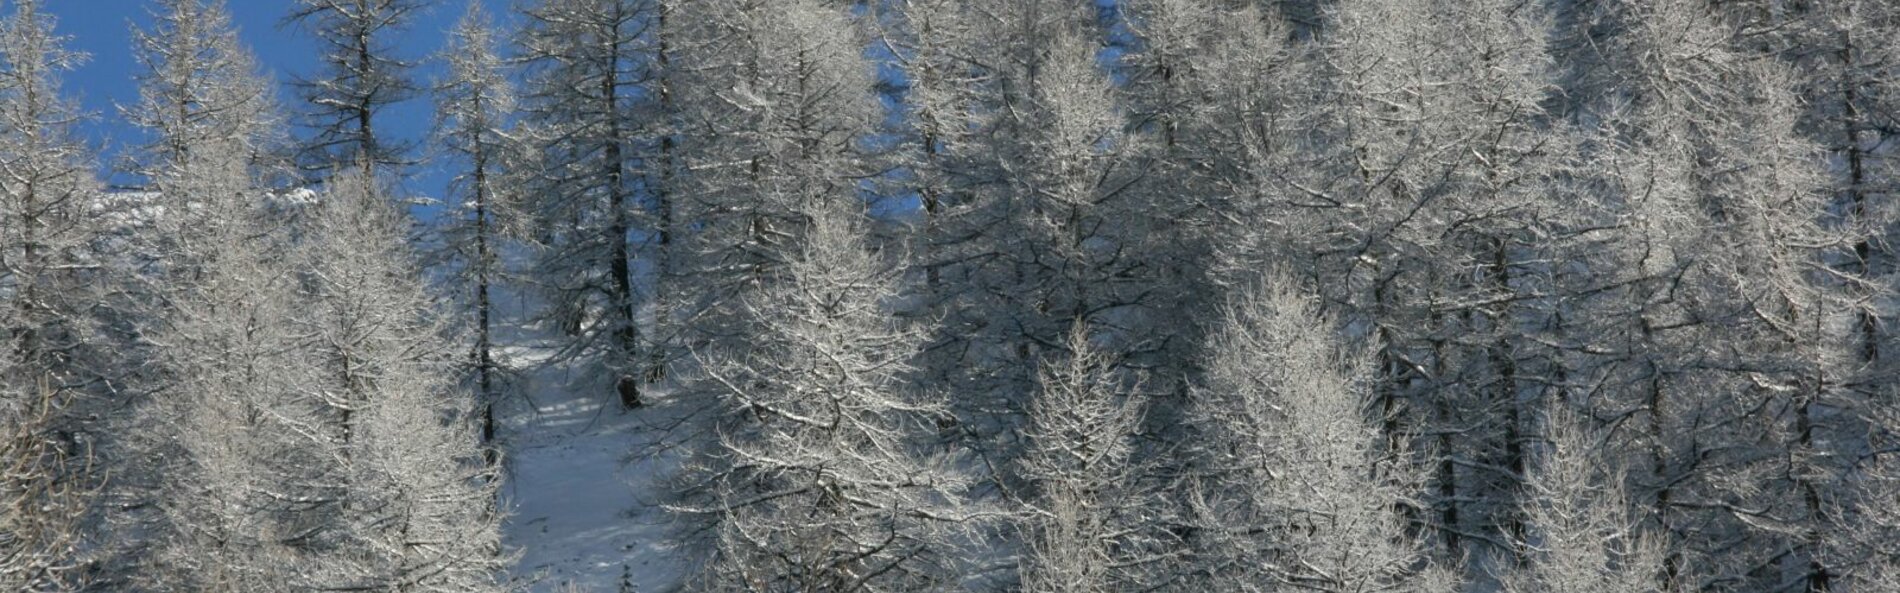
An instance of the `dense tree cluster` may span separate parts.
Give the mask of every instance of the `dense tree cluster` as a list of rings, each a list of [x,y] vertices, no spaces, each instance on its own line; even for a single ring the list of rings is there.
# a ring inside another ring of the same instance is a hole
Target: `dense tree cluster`
[[[290,111],[239,39],[221,0],[152,0],[152,24],[137,35],[140,99],[120,114],[146,138],[117,170],[142,181],[141,191],[106,190],[59,77],[77,64],[39,0],[14,0],[0,27],[0,590],[495,592],[514,589],[497,496],[504,463],[494,408],[513,388],[508,341],[533,334],[557,344],[554,361],[589,371],[574,386],[649,422],[676,467],[665,496],[686,591],[875,593],[926,591],[1881,592],[1900,586],[1900,390],[1896,381],[1895,137],[1900,137],[1900,3],[1752,0],[521,0],[506,32],[473,1],[427,81],[393,40],[423,11],[447,8],[428,0],[296,0],[287,15],[323,52]],[[447,202],[417,226],[394,183],[423,158],[455,171]],[[438,116],[427,138],[392,137],[377,118],[389,105],[428,97]]]

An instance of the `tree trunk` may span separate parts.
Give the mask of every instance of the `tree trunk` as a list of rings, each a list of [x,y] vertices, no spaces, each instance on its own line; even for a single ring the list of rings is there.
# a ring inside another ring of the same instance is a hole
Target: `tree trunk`
[[[1517,370],[1509,336],[1516,335],[1509,312],[1510,304],[1499,304],[1491,319],[1492,331],[1498,335],[1489,352],[1490,361],[1495,373],[1498,387],[1496,399],[1504,407],[1505,425],[1503,449],[1514,486],[1522,486],[1526,476],[1526,459],[1523,451],[1522,410],[1517,391]],[[1491,275],[1493,287],[1500,296],[1512,292],[1510,273],[1509,243],[1505,238],[1493,238],[1493,269]],[[1505,533],[1515,541],[1521,541],[1524,535],[1523,523],[1519,515],[1514,513],[1504,522]]]
[[[487,207],[487,155],[485,143],[478,138],[474,144],[474,173],[476,240],[476,285],[477,333],[476,355],[482,423],[481,433],[485,460],[491,466],[498,462],[498,456],[494,448],[496,425],[493,407],[496,401],[493,383],[494,362],[492,356],[491,313],[490,290],[492,259],[489,242],[489,225]]]
[[[610,361],[610,368],[624,368],[638,350],[638,331],[633,300],[634,290],[631,269],[629,202],[625,186],[623,139],[617,93],[620,81],[617,71],[621,43],[617,31],[607,31],[608,36],[613,39],[602,75],[601,88],[604,116],[608,123],[603,169],[609,195],[611,256],[609,288],[612,314],[614,349],[607,355],[622,359]],[[622,370],[616,381],[616,392],[623,406],[629,410],[642,406],[639,379],[632,373]]]
[[[656,24],[657,49],[655,57],[658,72],[657,83],[661,117],[668,123],[661,131],[659,176],[653,190],[660,219],[657,231],[656,284],[652,293],[655,303],[656,328],[669,328],[665,283],[673,274],[672,266],[675,217],[673,200],[671,194],[675,150],[672,125],[674,111],[670,78],[670,50],[667,26],[669,2],[660,0],[657,7]],[[665,344],[656,335],[649,348],[647,369],[644,378],[649,384],[664,379],[668,355]]]

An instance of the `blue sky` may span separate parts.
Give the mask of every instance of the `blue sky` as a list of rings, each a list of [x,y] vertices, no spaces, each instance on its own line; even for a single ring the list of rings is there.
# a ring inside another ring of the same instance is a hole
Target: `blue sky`
[[[136,77],[139,68],[133,55],[131,27],[148,25],[151,2],[147,0],[47,0],[44,8],[58,18],[58,31],[69,38],[69,48],[90,54],[89,62],[65,78],[67,95],[76,97],[93,118],[81,130],[108,158],[139,140],[135,131],[126,127],[119,117],[117,105],[132,105],[137,99]],[[288,110],[301,108],[288,83],[297,76],[309,76],[315,69],[314,44],[299,26],[280,23],[292,8],[293,0],[226,0],[242,37],[270,74],[285,84],[279,98]],[[450,27],[462,16],[469,1],[483,1],[491,16],[501,22],[509,18],[509,0],[438,0],[415,21],[400,43],[404,58],[423,62],[417,73],[427,83],[440,70],[427,60],[441,47]],[[425,96],[383,112],[379,125],[387,133],[409,140],[419,140],[427,133],[431,118],[430,101]],[[413,169],[403,188],[415,195],[441,197],[448,173],[427,162]]]

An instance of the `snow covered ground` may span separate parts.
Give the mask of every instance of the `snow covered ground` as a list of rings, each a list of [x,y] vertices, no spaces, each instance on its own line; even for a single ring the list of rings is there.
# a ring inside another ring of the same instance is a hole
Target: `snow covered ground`
[[[679,582],[682,563],[664,543],[669,520],[656,495],[675,464],[665,459],[635,454],[654,433],[652,408],[627,413],[602,389],[589,387],[589,373],[573,364],[546,364],[552,350],[532,345],[513,347],[504,352],[506,363],[522,372],[515,396],[499,408],[501,425],[498,436],[507,455],[508,480],[501,493],[514,513],[504,527],[505,542],[522,554],[513,577],[534,592],[577,591],[588,593],[660,592]]]

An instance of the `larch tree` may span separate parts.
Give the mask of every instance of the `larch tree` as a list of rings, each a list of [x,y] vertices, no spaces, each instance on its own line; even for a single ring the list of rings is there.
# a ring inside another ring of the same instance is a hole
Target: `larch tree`
[[[1453,573],[1429,560],[1429,550],[1410,525],[1406,508],[1416,506],[1427,476],[1404,450],[1392,450],[1384,433],[1369,352],[1340,345],[1333,322],[1321,313],[1317,299],[1301,292],[1292,281],[1274,277],[1236,294],[1205,350],[1209,357],[1207,383],[1196,396],[1192,418],[1207,432],[1199,447],[1207,478],[1193,507],[1201,538],[1194,569],[1216,590],[1275,590],[1279,586],[1312,591],[1449,591],[1457,589]]]
[[[1893,82],[1900,71],[1900,52],[1884,41],[1900,34],[1900,8],[1887,3],[1856,0],[1819,6],[1805,19],[1813,23],[1797,47],[1819,47],[1828,50],[1817,52],[1788,51],[1797,70],[1811,73],[1803,94],[1809,109],[1802,128],[1840,161],[1829,181],[1838,202],[1847,208],[1849,224],[1862,234],[1853,245],[1852,269],[1859,298],[1855,301],[1858,356],[1869,371],[1854,388],[1872,393],[1870,386],[1895,376],[1882,352],[1892,349],[1884,332],[1883,301],[1896,289],[1892,275],[1896,267],[1886,239],[1897,213],[1887,202],[1894,193],[1895,173],[1884,145],[1893,141],[1891,114],[1900,104],[1900,89]]]
[[[509,166],[520,159],[514,155],[518,147],[511,123],[517,101],[506,64],[499,54],[499,39],[480,3],[471,3],[467,13],[451,32],[451,41],[442,54],[449,67],[448,77],[436,86],[437,106],[436,138],[445,158],[452,159],[460,166],[451,188],[459,196],[441,230],[453,258],[458,262],[456,280],[471,311],[474,342],[469,356],[480,409],[484,444],[492,446],[496,428],[493,408],[499,397],[503,370],[496,360],[494,293],[504,280],[505,270],[498,256],[506,241],[523,230],[518,196],[509,182],[520,174]]]
[[[542,0],[524,8],[526,23],[519,35],[519,59],[526,65],[522,133],[538,173],[528,184],[535,198],[528,208],[537,222],[533,235],[540,247],[539,288],[548,301],[548,318],[574,338],[567,354],[598,353],[620,403],[630,408],[642,405],[638,354],[642,351],[638,279],[633,261],[648,231],[640,202],[643,184],[640,169],[643,141],[652,133],[650,84],[657,78],[654,4],[638,0]]]
[[[1428,522],[1453,557],[1472,545],[1508,552],[1508,533],[1517,530],[1512,499],[1524,468],[1524,406],[1556,383],[1535,353],[1547,347],[1536,335],[1555,303],[1547,261],[1576,253],[1576,196],[1563,184],[1575,162],[1574,134],[1544,110],[1554,93],[1553,63],[1545,48],[1549,17],[1541,5],[1486,1],[1445,6],[1431,1],[1348,2],[1324,6],[1327,22],[1308,45],[1250,58],[1317,81],[1236,91],[1237,105],[1210,107],[1208,114],[1249,122],[1247,129],[1221,128],[1219,119],[1194,122],[1188,142],[1220,141],[1231,165],[1211,170],[1210,191],[1225,193],[1214,226],[1218,268],[1246,271],[1281,265],[1308,282],[1346,324],[1379,343],[1376,389],[1381,427],[1392,447],[1436,456]]]
[[[1796,348],[1808,367],[1786,444],[1803,475],[1791,481],[1799,491],[1803,543],[1800,554],[1808,564],[1799,580],[1813,590],[1831,590],[1839,580],[1851,591],[1869,550],[1855,548],[1841,538],[1864,512],[1862,462],[1878,465],[1882,444],[1897,429],[1886,409],[1886,385],[1893,380],[1892,334],[1889,328],[1895,286],[1891,239],[1896,212],[1891,205],[1895,179],[1889,148],[1894,136],[1891,116],[1900,97],[1892,83],[1900,57],[1891,44],[1878,41],[1900,35],[1900,10],[1890,3],[1851,1],[1815,4],[1740,3],[1718,8],[1739,24],[1731,43],[1750,55],[1772,56],[1789,65],[1787,91],[1799,97],[1772,108],[1798,114],[1794,127],[1825,156],[1819,188],[1827,197],[1818,216],[1832,237],[1842,242],[1821,255],[1827,268],[1808,290],[1816,313],[1804,319],[1804,344]]]
[[[134,169],[147,179],[169,216],[160,217],[165,244],[159,247],[175,280],[188,280],[193,260],[211,256],[208,246],[192,244],[203,235],[218,233],[208,228],[255,206],[284,140],[284,124],[271,82],[262,72],[254,57],[242,46],[222,0],[163,0],[156,8],[152,27],[135,32],[141,68],[139,103],[122,110],[127,121],[147,133],[148,140],[135,157]]]
[[[289,332],[304,353],[316,360],[293,378],[301,401],[318,408],[318,421],[304,430],[340,468],[329,486],[335,489],[329,531],[318,533],[336,547],[323,554],[307,556],[306,582],[321,589],[368,589],[410,591],[499,591],[498,573],[509,561],[500,549],[500,516],[493,504],[497,469],[484,462],[475,400],[457,386],[455,341],[433,310],[435,304],[422,285],[419,269],[404,239],[409,224],[375,179],[351,172],[333,179],[309,222],[308,236],[296,246],[299,291],[306,314],[291,322]]]
[[[180,291],[152,338],[163,346],[168,386],[145,411],[157,429],[149,438],[153,462],[162,469],[158,500],[164,531],[136,577],[143,586],[200,591],[287,591],[328,590],[499,591],[498,573],[509,559],[501,553],[492,468],[483,461],[473,399],[456,388],[454,341],[439,326],[402,238],[406,225],[376,186],[353,173],[337,177],[294,235],[272,222],[262,201],[243,202],[200,240],[208,250],[190,291]],[[246,178],[226,191],[255,191]]]
[[[1601,68],[1619,87],[1589,113],[1606,130],[1592,167],[1609,206],[1620,214],[1603,227],[1619,238],[1598,283],[1612,289],[1577,302],[1594,363],[1583,367],[1605,417],[1637,414],[1623,446],[1648,460],[1632,491],[1668,551],[1660,583],[1690,590],[1711,582],[1802,582],[1812,590],[1827,590],[1834,571],[1824,562],[1834,529],[1825,528],[1825,508],[1840,489],[1841,457],[1829,451],[1847,431],[1837,415],[1854,375],[1851,292],[1827,268],[1857,241],[1854,226],[1823,224],[1830,209],[1820,148],[1799,134],[1795,78],[1782,66],[1734,44],[1735,32],[1722,15],[1695,1],[1616,4],[1623,27],[1606,42]]]
[[[780,270],[800,251],[810,205],[857,194],[862,179],[876,173],[857,144],[873,134],[879,113],[873,83],[874,65],[862,57],[864,41],[850,14],[841,8],[810,0],[770,4],[721,0],[680,6],[682,48],[676,57],[680,131],[679,163],[686,172],[677,182],[681,220],[693,222],[694,230],[680,233],[671,291],[683,296],[668,317],[680,320],[674,332],[694,348],[750,338],[741,295],[778,280]]]
[[[1147,47],[1129,58],[1132,124],[1152,137],[1159,148],[1152,165],[1155,191],[1174,191],[1182,203],[1174,213],[1189,230],[1177,234],[1206,244],[1205,248],[1216,252],[1203,267],[1221,267],[1222,261],[1264,257],[1250,249],[1270,250],[1281,241],[1270,238],[1276,221],[1259,228],[1271,215],[1260,210],[1281,211],[1267,190],[1313,165],[1296,161],[1306,152],[1296,143],[1311,122],[1298,121],[1293,112],[1322,88],[1297,82],[1311,78],[1310,47],[1293,42],[1283,16],[1252,2],[1241,5],[1205,0],[1141,0],[1129,3],[1130,26]]]
[[[222,141],[257,141],[282,133],[274,93],[254,56],[241,45],[224,0],[160,0],[154,9],[152,26],[135,32],[136,56],[142,68],[139,103],[123,110],[127,121],[146,130],[152,138],[142,151],[147,155],[139,169],[146,175],[157,176],[169,169],[187,168],[195,162],[190,158],[193,151],[212,152],[206,145]],[[247,147],[261,160],[268,152],[264,146]]]
[[[1039,373],[1040,391],[1031,408],[1023,465],[1029,490],[1018,521],[1022,546],[1019,570],[1021,591],[1037,593],[1102,593],[1151,587],[1160,582],[1158,570],[1173,550],[1171,534],[1166,529],[1167,509],[1144,473],[1153,466],[1137,459],[1139,433],[1146,401],[1140,384],[1122,372],[1091,341],[1085,330],[1077,327],[1066,341],[1068,358],[1047,364]]]
[[[1826,287],[1815,284],[1823,251],[1852,243],[1851,237],[1819,225],[1827,201],[1816,147],[1797,135],[1791,78],[1779,65],[1750,63],[1747,56],[1725,45],[1728,29],[1682,2],[1642,6],[1623,55],[1641,58],[1630,70],[1637,78],[1632,140],[1657,176],[1638,189],[1651,219],[1666,225],[1652,242],[1676,242],[1657,251],[1676,272],[1633,286],[1643,291],[1636,338],[1651,342],[1642,349],[1666,356],[1632,394],[1650,413],[1655,465],[1650,494],[1672,551],[1671,564],[1694,561],[1715,574],[1700,577],[1782,579],[1763,565],[1800,537],[1778,529],[1762,529],[1762,520],[1789,521],[1794,517],[1705,509],[1713,501],[1793,512],[1818,520],[1819,490],[1831,471],[1809,464],[1825,458],[1799,453],[1827,435],[1814,432],[1815,413],[1836,395],[1844,336],[1833,321],[1847,310]],[[1724,553],[1698,561],[1699,546],[1679,546],[1682,525],[1707,525],[1711,520],[1730,524],[1729,537],[1753,545],[1720,546]],[[1696,427],[1713,423],[1752,427],[1726,435],[1696,434]],[[1825,591],[1826,568],[1815,564],[1803,579]],[[1759,455],[1779,449],[1789,464],[1769,463]],[[1713,348],[1698,333],[1720,331],[1721,345]],[[1815,542],[1806,542],[1792,557],[1812,556]],[[1697,245],[1718,241],[1730,248],[1708,252]],[[1779,416],[1756,411],[1759,407],[1787,411]],[[1762,443],[1759,430],[1776,437]]]
[[[207,534],[226,534],[199,510],[229,510],[237,494],[199,489],[188,479],[222,462],[240,463],[226,446],[243,442],[254,425],[221,415],[232,407],[257,411],[268,390],[250,379],[212,377],[220,356],[231,355],[232,365],[255,363],[263,355],[251,350],[279,347],[282,342],[235,338],[231,323],[278,323],[262,305],[267,291],[283,289],[253,256],[275,251],[262,219],[269,178],[281,171],[276,155],[287,139],[271,84],[239,41],[222,1],[168,0],[157,7],[151,27],[134,33],[141,67],[139,103],[122,109],[126,120],[144,131],[146,140],[130,158],[133,170],[147,180],[149,200],[132,203],[148,226],[135,244],[148,287],[139,332],[151,371],[143,388],[153,398],[118,431],[126,442],[114,460],[116,495],[130,495],[147,502],[131,506],[153,512],[126,512],[110,518],[114,555],[156,558],[149,566],[134,562],[117,568],[157,583],[196,570],[194,565],[168,563],[191,556],[164,537],[142,538],[134,534],[156,533],[199,544]],[[191,424],[184,419],[202,414],[205,424]],[[238,467],[228,466],[215,471],[236,472]],[[242,397],[234,391],[257,389]]]
[[[1664,550],[1659,540],[1646,531],[1637,507],[1629,502],[1625,478],[1603,454],[1605,439],[1560,404],[1551,404],[1546,422],[1544,454],[1527,477],[1524,515],[1527,526],[1521,546],[1523,562],[1500,578],[1508,593],[1570,593],[1657,592],[1669,589],[1657,576],[1663,573]]]
[[[116,355],[104,327],[118,302],[107,299],[119,281],[105,270],[107,226],[102,218],[101,189],[94,176],[95,156],[76,133],[85,115],[64,94],[61,77],[84,61],[84,55],[65,49],[66,39],[54,32],[55,21],[37,0],[15,2],[0,22],[0,150],[0,423],[9,456],[0,498],[6,508],[0,554],[0,581],[27,591],[56,591],[70,584],[60,573],[80,566],[84,544],[79,538],[95,523],[94,509],[80,493],[91,491],[103,473],[88,471],[96,418],[124,403],[111,395],[131,363]]]
[[[384,108],[414,98],[420,91],[411,73],[412,65],[397,54],[393,44],[420,11],[430,5],[430,0],[297,0],[285,21],[306,27],[319,43],[321,74],[298,83],[307,106],[303,123],[313,132],[301,151],[302,166],[324,177],[338,167],[353,166],[371,173],[408,164],[410,146],[401,140],[384,136],[375,119]]]
[[[1900,456],[1895,455],[1893,433],[1875,435],[1868,451],[1858,458],[1854,497],[1846,499],[1850,503],[1832,508],[1840,519],[1850,543],[1843,556],[1851,562],[1842,563],[1842,591],[1880,591],[1900,587]],[[1885,398],[1880,405],[1869,410],[1868,416],[1877,424],[1887,426],[1900,425],[1900,409],[1891,398]]]
[[[1840,533],[1867,515],[1862,498],[1875,491],[1863,485],[1862,463],[1879,468],[1884,444],[1900,427],[1886,411],[1895,370],[1891,329],[1895,263],[1890,243],[1897,212],[1892,205],[1896,178],[1889,147],[1895,138],[1892,116],[1900,97],[1893,83],[1900,59],[1892,44],[1881,42],[1900,33],[1900,7],[1884,2],[1848,1],[1813,4],[1740,3],[1722,8],[1743,32],[1731,42],[1745,52],[1778,58],[1791,68],[1789,90],[1800,97],[1779,107],[1799,115],[1795,128],[1827,156],[1821,190],[1827,192],[1826,209],[1817,215],[1846,246],[1833,249],[1823,257],[1829,268],[1812,290],[1826,300],[1823,319],[1810,319],[1806,334],[1833,342],[1825,352],[1809,348],[1810,388],[1804,389],[1787,447],[1807,470],[1798,481],[1804,510],[1802,555],[1813,557],[1802,582],[1815,590],[1864,586],[1858,566],[1879,566],[1879,561],[1865,556],[1878,552],[1842,543]]]
[[[53,33],[54,18],[42,12],[39,1],[16,2],[11,13],[0,23],[0,153],[0,259],[0,286],[6,286],[4,307],[0,307],[0,337],[14,354],[10,360],[24,368],[4,370],[5,380],[31,382],[50,373],[63,393],[82,385],[104,360],[87,360],[88,344],[94,343],[98,253],[93,250],[102,228],[93,210],[101,192],[93,173],[93,157],[74,132],[81,115],[76,106],[62,95],[60,76],[83,61],[83,55],[64,49],[64,38]]]
[[[925,448],[946,408],[940,396],[915,390],[905,376],[927,335],[890,312],[904,267],[888,253],[871,252],[865,240],[863,206],[848,193],[804,206],[798,234],[806,240],[771,272],[779,278],[741,296],[752,323],[747,342],[695,353],[699,370],[691,380],[708,384],[722,396],[719,445],[690,468],[692,497],[674,508],[687,516],[711,519],[716,535],[714,551],[699,578],[706,589],[717,591],[830,591],[867,593],[951,589],[963,577],[955,568],[965,559],[969,514],[958,507],[968,480]]]
[[[1009,458],[1037,386],[1035,372],[1046,355],[1060,351],[1070,327],[1079,321],[1091,327],[1116,364],[1169,366],[1152,358],[1176,339],[1180,324],[1168,323],[1173,285],[1161,259],[1179,251],[1167,212],[1149,208],[1150,200],[1163,194],[1138,191],[1148,139],[1129,132],[1119,90],[1097,57],[1099,32],[1085,11],[1067,3],[1039,2],[918,3],[910,25],[916,48],[916,109],[926,115],[919,179],[941,184],[925,196],[936,201],[919,242],[934,311],[943,317],[944,346],[932,350],[925,364],[931,380],[969,396],[958,398],[959,420],[976,440],[969,444]],[[1176,379],[1169,373],[1152,376],[1157,385]]]
[[[1894,140],[1900,128],[1900,4],[1878,0],[519,0],[517,35],[505,40],[474,1],[441,54],[442,79],[424,89],[399,40],[434,0],[295,0],[287,20],[315,36],[318,72],[301,81],[303,116],[285,120],[258,61],[243,48],[225,0],[153,0],[152,18],[135,32],[139,96],[119,113],[142,132],[121,169],[142,191],[106,192],[61,79],[78,64],[40,0],[15,0],[0,21],[0,590],[499,592],[508,589],[494,404],[506,387],[505,345],[523,336],[559,333],[551,362],[627,408],[658,403],[672,515],[686,590],[768,592],[1030,591],[1857,593],[1900,588],[1900,398],[1894,394]],[[385,113],[430,90],[437,115],[428,153],[454,171],[437,237],[452,261],[437,277],[419,267],[409,214],[390,195],[416,144],[389,134]],[[518,291],[541,315],[517,328],[497,310]]]
[[[297,303],[294,277],[275,262],[282,254],[283,237],[263,231],[262,205],[241,204],[193,241],[206,255],[194,268],[192,289],[173,296],[159,326],[146,332],[160,347],[164,389],[143,408],[142,450],[158,478],[153,498],[159,515],[154,532],[162,534],[138,558],[133,583],[154,589],[220,592],[294,590],[306,581],[298,573],[303,554],[333,552],[330,531],[337,522],[342,468],[334,458],[320,407],[300,397],[296,378],[316,373],[288,333]],[[252,185],[243,183],[226,191],[248,192]]]

